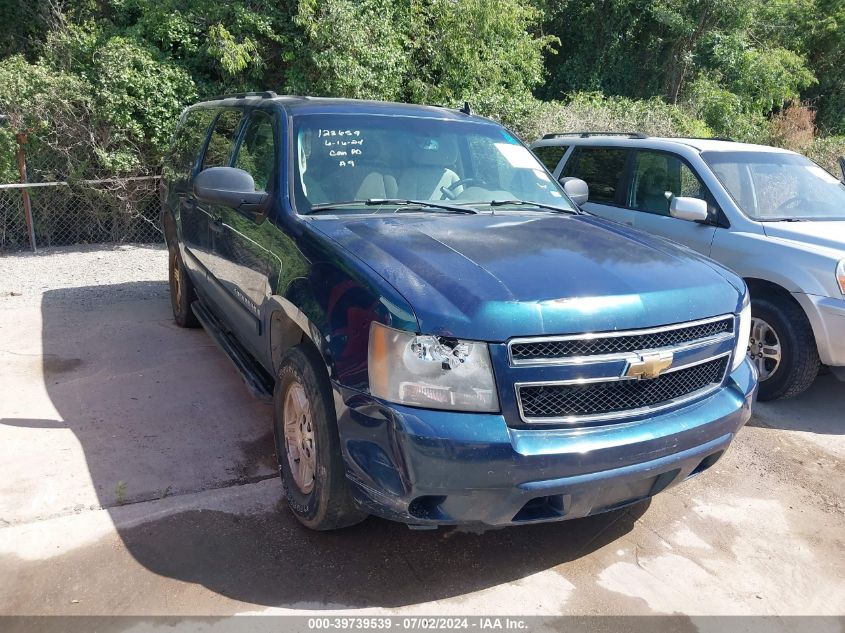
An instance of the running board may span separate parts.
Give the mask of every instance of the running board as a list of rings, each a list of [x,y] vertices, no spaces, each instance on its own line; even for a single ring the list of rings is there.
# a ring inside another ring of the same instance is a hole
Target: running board
[[[226,331],[218,319],[204,306],[200,300],[194,300],[191,305],[192,311],[215,343],[233,363],[240,374],[250,392],[258,399],[271,402],[273,397],[274,380],[231,334]]]

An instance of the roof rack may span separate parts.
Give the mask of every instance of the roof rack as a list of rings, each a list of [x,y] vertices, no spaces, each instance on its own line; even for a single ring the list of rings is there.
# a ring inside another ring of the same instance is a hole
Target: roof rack
[[[213,101],[234,98],[242,99],[250,97],[271,98],[276,98],[278,95],[273,91],[254,91],[252,92],[242,92],[218,95],[204,99],[206,101]]]
[[[637,139],[644,139],[649,137],[642,132],[618,132],[596,131],[577,131],[575,132],[549,133],[544,135],[542,139],[550,139],[562,137],[575,137],[586,138],[594,136],[622,136]]]
[[[680,140],[710,140],[731,142],[735,142],[735,139],[729,137],[717,136],[712,137],[668,137],[671,138],[676,138]]]

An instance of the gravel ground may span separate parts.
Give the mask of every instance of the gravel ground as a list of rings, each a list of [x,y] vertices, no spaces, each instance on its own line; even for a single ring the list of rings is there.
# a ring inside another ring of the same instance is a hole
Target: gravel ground
[[[108,301],[113,298],[114,288],[105,287],[110,285],[137,282],[155,282],[136,287],[133,299],[158,298],[167,294],[167,264],[166,249],[165,245],[100,245],[57,247],[41,249],[36,253],[19,253],[0,256],[0,309],[41,302],[41,296],[45,291],[97,286],[104,286],[102,295],[89,295],[90,299]],[[60,293],[53,293],[53,298],[60,298]]]

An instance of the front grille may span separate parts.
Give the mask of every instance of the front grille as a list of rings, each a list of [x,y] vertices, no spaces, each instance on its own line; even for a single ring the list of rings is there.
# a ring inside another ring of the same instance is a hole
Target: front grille
[[[653,380],[619,380],[606,382],[565,385],[527,385],[518,387],[518,395],[521,401],[522,415],[524,419],[562,418],[596,416],[659,406],[695,393],[721,383],[726,373],[729,357],[725,356],[707,362],[664,374]]]
[[[722,334],[732,334],[734,321],[733,317],[725,317],[724,319],[668,329],[664,328],[640,333],[613,336],[600,334],[587,338],[579,338],[559,340],[551,339],[513,342],[510,346],[511,357],[514,362],[521,363],[578,357],[634,352],[665,347],[682,345]]]

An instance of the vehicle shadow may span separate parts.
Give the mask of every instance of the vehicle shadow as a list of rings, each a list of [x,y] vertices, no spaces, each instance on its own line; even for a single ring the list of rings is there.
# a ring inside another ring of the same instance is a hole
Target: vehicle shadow
[[[474,533],[455,529],[412,531],[403,525],[372,518],[353,528],[331,533],[314,533],[300,526],[281,501],[272,510],[244,513],[225,507],[157,513],[126,528],[117,515],[129,504],[252,483],[276,476],[270,406],[253,400],[232,367],[202,330],[181,330],[173,324],[164,284],[139,283],[69,289],[44,294],[42,304],[43,374],[46,391],[60,419],[8,418],[2,424],[34,429],[68,428],[81,446],[98,505],[110,511],[124,548],[143,568],[158,575],[201,586],[231,599],[262,606],[355,607],[397,607],[467,594],[513,581],[579,558],[627,534],[648,506],[648,502],[587,519]],[[46,561],[61,576],[61,569],[98,568],[80,552],[71,553],[66,561]],[[72,464],[44,464],[45,476],[58,478]],[[68,504],[75,504],[77,484],[69,484],[62,496]],[[83,473],[73,473],[72,480],[86,482]],[[111,576],[95,581],[107,587]]]
[[[825,435],[845,435],[845,423],[843,423],[843,409],[845,409],[845,383],[839,380],[833,374],[821,375],[808,390],[795,398],[768,402],[758,402],[749,426],[787,430],[802,431]]]

